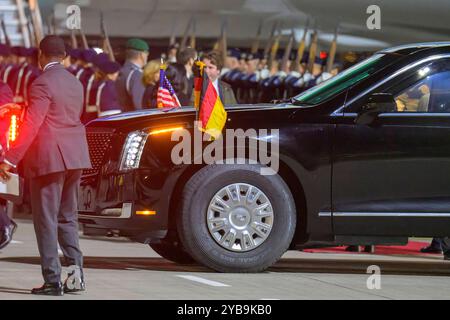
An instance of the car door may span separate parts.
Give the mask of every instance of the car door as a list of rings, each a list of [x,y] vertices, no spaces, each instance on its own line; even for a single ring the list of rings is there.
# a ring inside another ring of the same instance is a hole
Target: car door
[[[397,236],[445,236],[450,234],[450,59],[441,59],[430,62],[425,62],[401,73],[371,91],[371,93],[391,93],[395,98],[397,109],[380,114],[374,123],[369,125],[354,124],[357,114],[366,103],[369,94],[346,105],[343,116],[338,117],[333,153],[332,196],[333,207],[332,212],[334,231],[338,235]]]

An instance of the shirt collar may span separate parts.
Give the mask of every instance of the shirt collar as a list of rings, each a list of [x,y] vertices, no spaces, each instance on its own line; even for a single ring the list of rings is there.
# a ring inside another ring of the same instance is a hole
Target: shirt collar
[[[140,70],[142,70],[142,67],[137,64],[133,62],[128,60],[127,63],[133,68]]]
[[[219,79],[215,79],[217,80],[213,81],[213,85],[216,89],[218,94],[219,94]]]
[[[57,65],[59,65],[62,63],[58,62],[51,62],[46,65],[45,66],[43,69],[44,72],[53,67]]]

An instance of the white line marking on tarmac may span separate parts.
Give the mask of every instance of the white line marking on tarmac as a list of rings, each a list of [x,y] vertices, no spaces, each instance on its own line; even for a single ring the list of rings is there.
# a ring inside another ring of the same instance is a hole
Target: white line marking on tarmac
[[[10,243],[11,244],[23,244],[23,242],[21,241],[12,240]]]
[[[205,279],[200,277],[195,276],[183,275],[177,275],[177,277],[183,278],[192,281],[197,282],[211,286],[216,287],[229,287],[231,286],[223,283],[222,283]]]

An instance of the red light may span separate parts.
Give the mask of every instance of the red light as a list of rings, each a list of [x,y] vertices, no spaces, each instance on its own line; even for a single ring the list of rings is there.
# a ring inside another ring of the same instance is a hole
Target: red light
[[[18,128],[17,117],[16,115],[12,115],[10,120],[9,137],[9,141],[12,142],[16,141],[17,137],[17,130]]]

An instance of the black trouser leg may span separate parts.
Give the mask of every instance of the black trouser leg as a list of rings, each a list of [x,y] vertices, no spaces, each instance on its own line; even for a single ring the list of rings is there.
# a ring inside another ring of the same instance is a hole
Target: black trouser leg
[[[41,265],[43,277],[46,283],[55,283],[61,281],[61,267],[58,254],[58,227],[57,218],[60,207],[65,174],[64,172],[60,172],[30,179],[30,187],[31,203],[34,225],[38,247],[41,259]]]
[[[76,265],[82,268],[83,266],[83,257],[79,247],[78,220],[77,212],[78,188],[82,172],[81,170],[74,170],[66,172],[66,173],[62,195],[60,208],[58,216],[58,238],[61,249],[68,265]]]
[[[0,200],[0,231],[5,229],[5,228],[11,224],[11,221],[7,213],[7,206],[6,201],[2,200]]]

